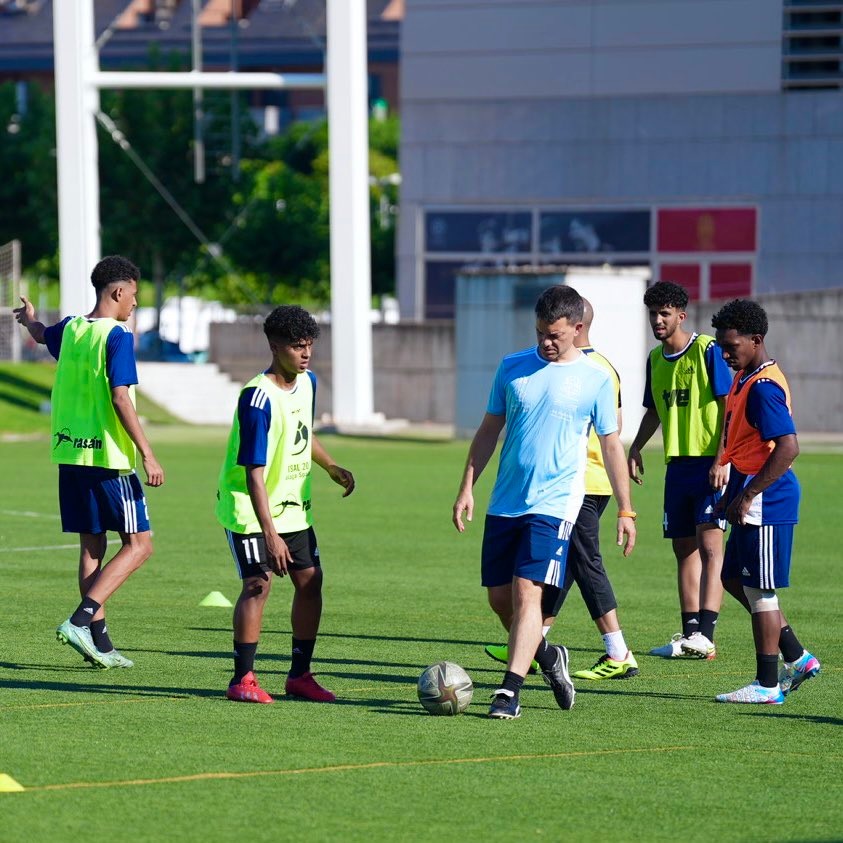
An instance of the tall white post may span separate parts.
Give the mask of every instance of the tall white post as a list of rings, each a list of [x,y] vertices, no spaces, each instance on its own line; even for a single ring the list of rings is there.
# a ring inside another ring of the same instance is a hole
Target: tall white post
[[[371,281],[368,156],[367,10],[365,0],[327,0],[327,54],[330,179],[330,236],[333,417],[340,426],[365,424],[373,420],[372,343],[370,315]]]
[[[62,315],[83,315],[91,310],[96,299],[89,279],[92,268],[100,258],[98,155],[95,119],[99,101],[98,91],[92,83],[98,64],[95,42],[93,0],[74,0],[53,3],[56,111],[60,279]]]

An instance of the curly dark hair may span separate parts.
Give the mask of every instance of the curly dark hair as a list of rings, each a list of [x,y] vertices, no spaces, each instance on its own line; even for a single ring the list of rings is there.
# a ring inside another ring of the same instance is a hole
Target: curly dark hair
[[[269,314],[264,323],[263,328],[268,339],[285,344],[294,344],[304,340],[315,340],[319,334],[319,327],[315,320],[306,310],[296,305],[283,305],[276,308]]]
[[[581,322],[583,318],[583,299],[574,288],[563,285],[555,285],[543,291],[535,306],[536,318],[551,325],[562,318],[566,318],[569,323]]]
[[[759,335],[765,337],[768,330],[768,319],[765,310],[755,301],[743,299],[734,299],[726,304],[712,317],[711,324],[715,329],[724,331],[733,329],[740,335],[748,336]]]
[[[689,298],[687,290],[680,285],[667,281],[659,281],[647,289],[642,300],[646,307],[657,310],[666,307],[674,307],[684,312],[688,304]]]
[[[113,255],[102,258],[94,268],[91,275],[91,282],[98,294],[111,283],[124,282],[131,280],[137,282],[140,278],[140,269],[125,257],[118,255]]]

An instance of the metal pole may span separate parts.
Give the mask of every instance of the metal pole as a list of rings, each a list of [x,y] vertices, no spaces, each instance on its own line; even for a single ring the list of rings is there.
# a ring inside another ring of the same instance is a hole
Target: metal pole
[[[226,90],[235,89],[255,90],[262,89],[281,89],[317,90],[325,88],[326,80],[324,74],[281,74],[265,72],[219,72],[121,71],[96,71],[91,74],[89,81],[94,88],[130,90],[134,89],[151,90],[193,89],[197,88]]]
[[[94,302],[94,291],[88,280],[91,270],[100,258],[98,154],[95,118],[99,105],[98,91],[90,82],[98,70],[94,34],[93,0],[74,0],[74,2],[53,2],[53,9],[56,101],[56,124],[61,310],[65,315],[81,315],[90,312]]]
[[[194,86],[193,93],[194,119],[194,179],[196,183],[202,184],[205,180],[205,150],[203,130],[204,113],[203,108],[203,89]],[[201,0],[192,0],[192,21],[191,25],[192,43],[192,72],[197,73],[201,72],[203,60],[202,49],[202,34],[198,19],[201,8]]]
[[[21,244],[19,240],[15,239],[11,243],[11,277],[13,290],[19,295],[20,291],[19,287],[21,275]],[[11,353],[13,362],[20,362],[21,358],[21,332],[13,322],[12,324],[13,328],[11,338]],[[13,308],[20,303],[14,299]]]
[[[337,425],[358,425],[373,422],[372,343],[370,312],[371,289],[368,160],[367,13],[365,0],[327,0],[327,45],[330,189],[330,233],[333,415]]]
[[[240,105],[239,96],[237,90],[232,90],[230,96],[231,142],[231,177],[234,182],[239,181],[240,147]],[[230,70],[236,73],[238,65],[238,35],[240,3],[235,0],[231,0],[230,33]]]

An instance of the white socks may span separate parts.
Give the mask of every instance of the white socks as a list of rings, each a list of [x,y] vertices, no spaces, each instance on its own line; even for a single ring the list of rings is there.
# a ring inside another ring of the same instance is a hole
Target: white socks
[[[618,630],[617,632],[611,632],[602,635],[606,651],[610,658],[617,661],[622,661],[627,654],[628,650],[622,631]]]

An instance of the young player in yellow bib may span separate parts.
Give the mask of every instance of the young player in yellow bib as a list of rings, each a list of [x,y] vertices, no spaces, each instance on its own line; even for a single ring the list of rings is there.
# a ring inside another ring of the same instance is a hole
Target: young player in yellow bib
[[[79,533],[80,549],[78,580],[82,601],[73,614],[56,629],[57,638],[75,649],[89,662],[98,668],[130,668],[134,664],[115,649],[106,628],[104,603],[153,552],[145,497],[135,470],[136,455],[139,451],[149,486],[156,487],[164,483],[164,474],[143,431],[134,407],[134,387],[137,377],[132,334],[126,324],[135,307],[140,270],[123,256],[110,256],[100,260],[90,276],[97,295],[96,306],[87,316],[70,316],[49,327],[36,320],[33,305],[24,298],[24,306],[15,311],[16,317],[38,343],[43,343],[58,361],[51,399],[52,460],[59,468],[59,501],[63,531]],[[118,532],[122,546],[105,566],[108,530]]]
[[[678,584],[682,629],[667,644],[651,649],[649,654],[667,658],[713,659],[716,655],[714,632],[722,601],[723,589],[720,577],[723,560],[723,534],[726,524],[714,511],[727,475],[717,459],[725,402],[733,378],[712,336],[688,332],[683,326],[689,297],[684,288],[670,282],[657,282],[643,296],[653,334],[661,343],[649,352],[644,400],[646,411],[628,454],[629,476],[639,485],[643,482],[644,466],[641,450],[661,425],[667,466],[664,486],[663,537],[671,539],[678,567]]]
[[[265,320],[264,329],[272,355],[271,367],[251,380],[241,392],[218,485],[216,517],[223,526],[242,581],[242,589],[234,611],[234,674],[226,694],[230,701],[272,703],[272,697],[259,686],[253,671],[264,607],[271,588],[273,573],[281,578],[289,573],[295,591],[291,611],[292,639],[292,663],[284,688],[288,694],[319,702],[332,702],[336,696],[316,682],[310,667],[322,612],[322,572],[311,507],[311,462],[321,466],[345,491],[343,497],[350,495],[356,486],[351,472],[336,465],[313,433],[316,376],[307,369],[319,328],[311,315],[298,306],[277,307]]]

